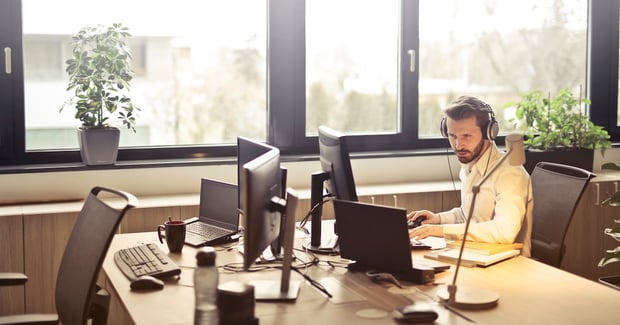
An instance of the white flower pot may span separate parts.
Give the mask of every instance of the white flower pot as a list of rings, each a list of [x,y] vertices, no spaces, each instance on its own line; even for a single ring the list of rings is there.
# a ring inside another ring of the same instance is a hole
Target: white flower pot
[[[106,127],[104,128],[78,128],[78,137],[82,161],[87,165],[110,165],[115,164],[117,157],[119,144],[120,130],[114,127]]]

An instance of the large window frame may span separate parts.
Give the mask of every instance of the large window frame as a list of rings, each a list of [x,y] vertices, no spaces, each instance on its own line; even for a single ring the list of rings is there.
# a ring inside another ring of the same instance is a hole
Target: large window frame
[[[284,155],[302,155],[318,153],[317,136],[305,136],[305,0],[268,0],[267,115],[267,142],[280,148]],[[79,163],[81,159],[78,150],[57,150],[25,151],[24,88],[21,30],[21,0],[9,0],[0,2],[0,50],[11,47],[12,73],[7,75],[4,70],[4,56],[2,62],[3,68],[0,74],[0,165],[53,164]],[[445,153],[446,141],[441,138],[418,138],[417,70],[410,72],[409,50],[418,51],[418,21],[419,1],[400,0],[401,10],[399,52],[399,97],[400,131],[394,134],[352,135],[350,145],[353,152],[433,151],[427,149],[438,149]],[[590,114],[594,122],[607,128],[612,136],[612,140],[620,139],[620,129],[617,125],[618,63],[618,4],[620,0],[589,1],[588,57],[588,94],[592,101]],[[188,159],[196,157],[231,157],[236,155],[235,145],[213,145],[209,146],[169,146],[120,149],[118,160],[122,162]],[[498,144],[504,144],[501,137]]]

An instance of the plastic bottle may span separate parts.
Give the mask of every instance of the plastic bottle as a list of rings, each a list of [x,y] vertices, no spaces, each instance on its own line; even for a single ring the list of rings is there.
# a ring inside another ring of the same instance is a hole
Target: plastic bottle
[[[217,289],[219,280],[219,276],[215,261],[216,254],[214,247],[204,247],[196,253],[197,267],[194,273],[195,307],[194,325],[217,325],[219,321],[217,306]]]

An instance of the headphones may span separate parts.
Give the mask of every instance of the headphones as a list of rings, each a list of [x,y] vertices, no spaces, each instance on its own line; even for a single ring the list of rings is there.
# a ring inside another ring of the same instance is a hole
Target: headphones
[[[482,106],[486,108],[490,118],[490,120],[483,126],[481,128],[483,139],[487,139],[491,141],[494,141],[498,135],[499,131],[499,125],[495,117],[494,112],[489,104],[483,102]],[[448,137],[447,124],[446,117],[444,116],[441,121],[440,128],[441,135],[444,137]]]

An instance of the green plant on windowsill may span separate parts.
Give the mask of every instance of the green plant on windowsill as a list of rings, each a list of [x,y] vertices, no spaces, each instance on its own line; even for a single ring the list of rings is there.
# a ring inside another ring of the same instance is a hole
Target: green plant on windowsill
[[[522,101],[507,104],[516,107],[515,117],[511,121],[517,130],[524,131],[525,138],[524,143],[528,149],[544,151],[588,149],[606,149],[611,147],[610,136],[604,128],[593,124],[585,113],[585,106],[590,104],[590,100],[586,98],[575,98],[571,91],[565,88],[560,90],[553,99],[550,95],[543,97],[542,91],[534,91],[522,94]]]
[[[79,30],[73,37],[73,43],[72,57],[66,61],[66,71],[69,77],[68,90],[73,90],[73,94],[59,109],[63,110],[67,105],[76,109],[75,118],[81,121],[81,127],[86,129],[109,127],[110,117],[117,118],[128,128],[135,132],[135,112],[140,110],[133,105],[129,93],[129,86],[134,74],[131,68],[131,55],[128,47],[125,42],[125,38],[131,36],[126,27],[118,22],[107,28],[101,25],[87,26]]]
[[[599,267],[603,267],[609,264],[616,262],[620,262],[620,244],[613,249],[606,250],[605,254],[598,264]],[[613,228],[608,228],[604,229],[604,234],[609,236],[613,238],[620,243],[620,218],[618,219],[614,219],[614,223],[617,225]],[[600,203],[601,206],[611,206],[613,207],[620,206],[620,191],[617,191]],[[620,167],[614,163],[606,163],[601,166],[601,169],[615,170],[620,171]]]
[[[88,165],[103,165],[114,164],[117,158],[120,135],[120,130],[111,124],[119,121],[129,129],[135,132],[136,114],[139,110],[132,102],[129,91],[130,82],[133,78],[133,72],[131,68],[131,56],[128,45],[124,42],[130,35],[127,28],[118,22],[109,27],[105,27],[101,25],[87,26],[79,30],[72,38],[73,42],[72,57],[66,60],[66,71],[69,77],[67,91],[73,91],[72,95],[60,108],[61,112],[67,105],[75,109],[75,118],[81,122],[81,126],[77,130],[81,157],[83,162]]]

